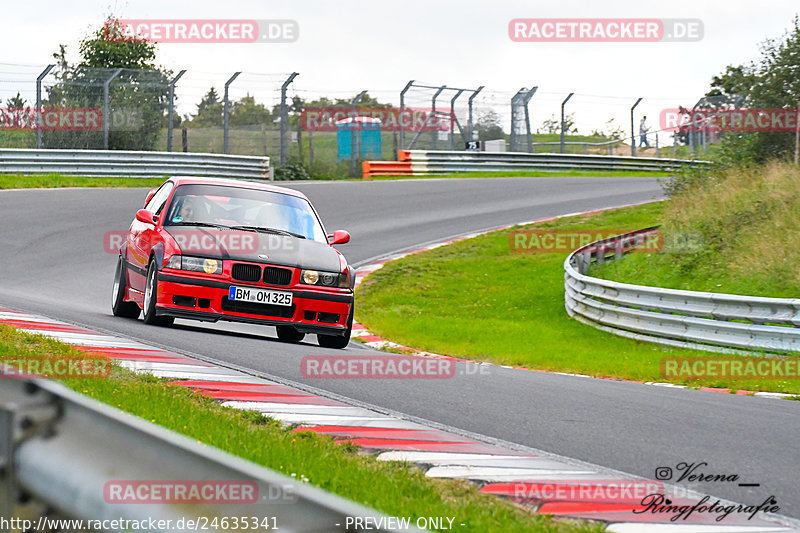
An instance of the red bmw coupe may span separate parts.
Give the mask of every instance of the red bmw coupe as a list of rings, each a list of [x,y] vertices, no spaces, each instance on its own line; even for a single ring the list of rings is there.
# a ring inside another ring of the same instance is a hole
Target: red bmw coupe
[[[223,320],[276,326],[278,338],[286,342],[300,342],[307,333],[316,333],[320,346],[343,349],[349,342],[353,319],[355,273],[342,254],[331,245],[349,243],[350,235],[344,230],[328,235],[308,199],[301,193],[290,189],[245,181],[188,177],[173,177],[147,195],[144,207],[137,212],[119,254],[113,286],[112,309],[115,316],[137,318],[142,311],[145,323],[168,326],[177,318],[214,322]]]

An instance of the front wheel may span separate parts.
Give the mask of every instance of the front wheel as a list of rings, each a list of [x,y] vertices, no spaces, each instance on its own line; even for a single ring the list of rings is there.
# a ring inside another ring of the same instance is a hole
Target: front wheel
[[[166,316],[156,316],[157,287],[157,277],[158,269],[154,258],[150,262],[147,273],[144,299],[143,318],[145,323],[150,325],[169,326],[173,324],[175,318]]]
[[[128,302],[124,301],[127,287],[127,277],[122,256],[120,256],[117,263],[112,292],[112,312],[114,316],[128,318],[139,318],[140,310],[139,306],[134,302]]]
[[[351,335],[354,312],[354,305],[352,305],[348,320],[347,328],[344,335],[328,335],[318,334],[317,336],[319,345],[325,348],[342,349],[346,347],[349,343]]]

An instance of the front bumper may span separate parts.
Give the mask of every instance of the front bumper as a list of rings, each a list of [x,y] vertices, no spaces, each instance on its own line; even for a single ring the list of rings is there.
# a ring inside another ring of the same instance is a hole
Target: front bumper
[[[348,289],[330,289],[322,290],[309,286],[296,286],[280,287],[240,282],[202,276],[188,276],[168,271],[160,271],[158,275],[158,286],[156,306],[156,315],[213,322],[221,320],[267,325],[290,325],[304,333],[320,333],[330,335],[344,335],[348,327],[348,321],[353,304],[353,292]],[[292,307],[231,301],[228,297],[231,286],[277,290],[294,294]]]

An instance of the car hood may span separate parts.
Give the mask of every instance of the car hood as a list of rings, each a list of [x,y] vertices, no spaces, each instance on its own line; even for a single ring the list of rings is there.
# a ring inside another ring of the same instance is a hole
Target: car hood
[[[248,231],[192,227],[172,227],[166,229],[178,245],[183,255],[262,263],[336,272],[340,271],[340,254],[328,244],[296,237]]]

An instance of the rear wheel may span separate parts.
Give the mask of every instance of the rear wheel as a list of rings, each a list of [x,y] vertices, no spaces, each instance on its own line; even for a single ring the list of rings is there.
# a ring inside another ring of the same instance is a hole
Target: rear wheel
[[[154,258],[150,262],[147,273],[144,298],[143,319],[146,324],[162,326],[168,326],[172,325],[174,321],[174,317],[162,316],[156,316],[157,287],[157,275],[158,269]]]
[[[134,302],[128,302],[124,301],[127,287],[127,277],[122,256],[120,256],[117,263],[112,292],[112,312],[114,316],[128,318],[138,318],[140,311],[139,306]]]
[[[304,339],[305,334],[300,332],[295,328],[291,326],[276,326],[277,335],[279,339],[283,342],[294,343],[298,343]]]
[[[345,335],[329,335],[317,334],[318,342],[320,346],[325,348],[342,349],[346,347],[349,343],[352,330],[352,326],[354,313],[354,305],[351,305],[351,310],[348,319],[347,329],[346,330]]]

